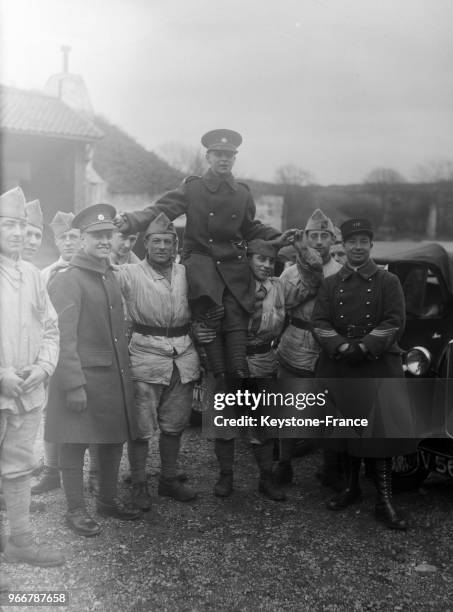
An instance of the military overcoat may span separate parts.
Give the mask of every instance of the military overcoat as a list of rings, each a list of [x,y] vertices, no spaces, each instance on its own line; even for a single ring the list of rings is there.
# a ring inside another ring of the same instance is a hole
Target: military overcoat
[[[353,455],[365,457],[384,457],[415,452],[417,443],[412,436],[414,430],[401,357],[402,352],[397,343],[405,329],[405,305],[403,292],[398,278],[370,260],[356,271],[346,265],[336,274],[324,279],[317,296],[312,317],[313,332],[322,348],[316,371],[317,378],[338,379],[327,385],[329,389],[328,408],[343,418],[359,417],[368,418],[368,427],[347,431],[355,437],[341,439],[341,431],[326,428],[326,437],[336,437],[333,447]],[[352,365],[340,357],[337,350],[341,344],[361,341],[369,351],[366,359],[360,363]]]
[[[211,170],[201,177],[195,176],[186,178],[178,189],[169,192],[158,200],[154,205],[143,210],[124,214],[130,232],[143,231],[158,214],[164,212],[171,221],[185,213],[187,218],[184,239],[182,263],[186,266],[190,301],[208,296],[216,305],[221,305],[225,285],[248,313],[253,313],[255,285],[246,257],[246,242],[259,238],[267,240],[276,238],[280,235],[278,231],[255,220],[256,209],[253,198],[247,186],[235,180],[231,174],[224,178],[216,174]]]
[[[136,428],[133,399],[133,388],[129,368],[129,359],[124,326],[124,318],[120,288],[111,268],[103,266],[101,262],[80,251],[73,259],[68,269],[56,275],[50,284],[49,293],[58,315],[60,332],[60,355],[57,367],[50,384],[45,433],[45,440],[61,443],[120,443],[136,437]],[[66,408],[66,392],[84,385],[87,395],[87,409],[79,414]]]

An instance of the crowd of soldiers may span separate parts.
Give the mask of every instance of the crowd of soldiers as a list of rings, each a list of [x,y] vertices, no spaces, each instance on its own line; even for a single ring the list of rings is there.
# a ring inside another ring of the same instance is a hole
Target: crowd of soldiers
[[[341,239],[333,222],[318,208],[303,227],[281,233],[255,219],[255,204],[247,185],[234,179],[231,171],[242,136],[230,130],[214,130],[202,136],[209,168],[203,176],[193,176],[140,212],[120,214],[109,204],[94,204],[76,214],[57,212],[51,224],[60,258],[41,272],[33,264],[42,238],[43,218],[38,200],[27,204],[19,186],[0,196],[0,422],[1,484],[10,532],[3,553],[6,561],[53,567],[65,561],[60,553],[35,542],[29,520],[31,493],[39,494],[62,486],[67,501],[66,526],[86,538],[100,533],[100,525],[86,510],[83,481],[84,456],[89,447],[91,489],[96,491],[97,514],[119,520],[136,520],[151,508],[152,496],[147,484],[146,465],[151,439],[159,431],[160,474],[157,494],[187,503],[197,495],[177,468],[181,437],[190,420],[194,386],[204,370],[214,392],[232,389],[240,380],[257,378],[361,378],[402,378],[401,352],[397,343],[405,328],[404,295],[396,277],[375,265],[370,256],[374,231],[367,219],[349,219],[341,225]],[[377,491],[376,518],[392,529],[406,529],[406,524],[391,504],[390,456],[410,451],[405,441],[340,439],[324,448],[323,484],[336,486],[342,471],[347,484],[329,503],[330,510],[340,510],[360,500],[359,472],[363,457],[372,471]],[[249,434],[259,472],[259,492],[273,501],[285,501],[284,485],[292,480],[293,439],[281,439],[278,465],[274,466],[275,439],[264,429]],[[222,499],[233,494],[235,430],[215,434],[214,449],[220,469],[213,493]],[[130,503],[122,503],[117,497],[118,473],[125,442],[131,473]],[[35,466],[34,445],[44,411],[44,469],[39,482],[31,489],[31,475]],[[183,213],[187,218],[182,253],[172,221]],[[141,231],[144,237],[146,257],[141,261],[132,251]],[[388,398],[387,412],[401,412],[400,398]],[[280,276],[274,275],[278,258],[286,264]],[[346,397],[343,414],[357,398]],[[368,399],[365,385],[361,398],[365,410]]]

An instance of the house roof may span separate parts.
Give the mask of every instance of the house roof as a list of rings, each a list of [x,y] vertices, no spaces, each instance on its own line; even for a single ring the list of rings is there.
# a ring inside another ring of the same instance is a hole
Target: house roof
[[[153,152],[146,149],[120,128],[111,123],[102,117],[96,115],[95,120],[96,125],[104,135],[102,139],[96,142],[93,148],[93,164],[95,171],[107,182],[110,192],[120,194],[146,194],[154,196],[173,188],[177,187],[185,175],[171,166]]]
[[[23,90],[4,86],[0,86],[0,126],[3,131],[21,134],[47,136],[75,140],[91,141],[102,138],[103,134],[90,120],[86,119],[57,98],[39,92]]]

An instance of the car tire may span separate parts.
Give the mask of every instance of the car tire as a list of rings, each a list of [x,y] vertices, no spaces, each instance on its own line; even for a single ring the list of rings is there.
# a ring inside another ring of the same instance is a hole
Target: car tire
[[[418,453],[414,453],[409,455],[397,456],[392,458],[392,488],[395,493],[407,491],[415,489],[421,486],[429,474],[429,470],[422,466]]]

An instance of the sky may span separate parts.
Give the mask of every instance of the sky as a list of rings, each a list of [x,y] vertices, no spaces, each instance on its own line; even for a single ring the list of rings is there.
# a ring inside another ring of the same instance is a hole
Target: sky
[[[273,181],[277,167],[292,163],[311,172],[319,184],[359,183],[375,167],[391,167],[411,180],[417,177],[417,167],[433,160],[453,159],[453,35],[453,0],[189,0],[2,0],[0,82],[25,89],[41,89],[51,74],[61,70],[61,44],[71,45],[69,71],[83,75],[95,111],[125,130],[146,148],[156,151],[165,143],[175,142],[198,147],[202,133],[217,127],[239,130],[244,139],[237,158],[235,173],[243,177]]]

